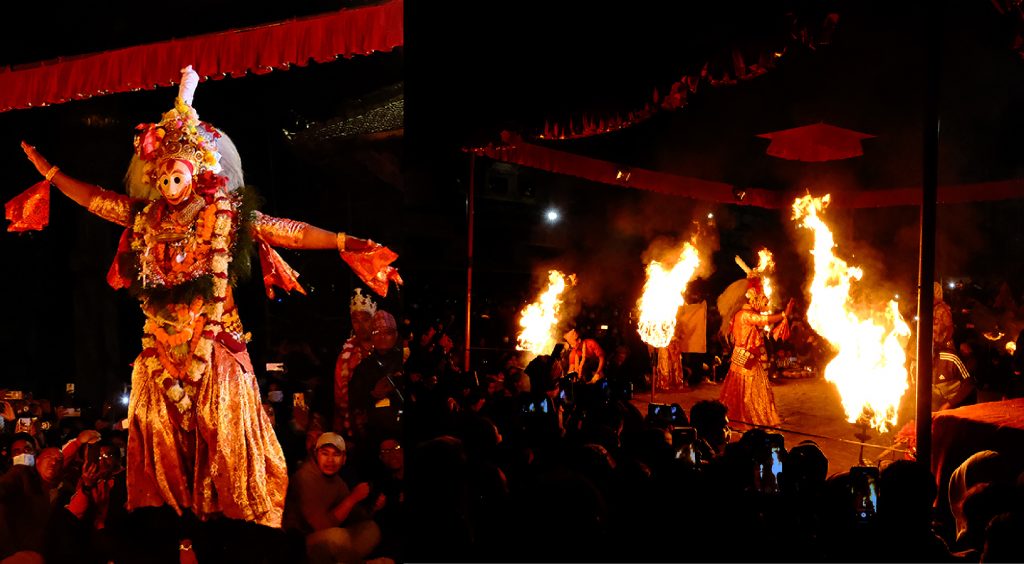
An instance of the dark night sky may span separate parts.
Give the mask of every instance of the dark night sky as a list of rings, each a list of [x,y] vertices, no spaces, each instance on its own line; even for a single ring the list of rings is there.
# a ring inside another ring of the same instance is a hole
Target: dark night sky
[[[531,131],[570,112],[633,109],[710,58],[718,61],[729,46],[769,44],[785,32],[786,12],[816,22],[833,9],[841,15],[832,43],[815,51],[794,52],[769,74],[735,86],[704,89],[682,110],[661,113],[640,127],[596,138],[552,144],[558,148],[643,167],[748,186],[790,190],[801,186],[853,190],[915,185],[920,177],[923,46],[921,3],[873,1],[654,2],[455,2],[407,0],[406,46],[397,52],[200,85],[195,100],[199,114],[231,135],[241,151],[248,180],[267,197],[265,211],[373,238],[397,249],[407,286],[387,304],[394,310],[426,318],[462,310],[465,276],[465,207],[469,162],[461,147],[496,140],[501,129]],[[715,212],[720,247],[709,287],[716,292],[738,275],[731,257],[768,243],[792,265],[789,291],[799,293],[802,251],[785,217],[773,211],[721,206],[584,182],[528,169],[505,169],[478,161],[475,304],[482,335],[503,333],[513,309],[532,296],[535,273],[550,267],[572,269],[587,279],[581,301],[628,307],[643,279],[641,255],[654,238],[687,236],[693,220]],[[2,287],[9,313],[3,334],[6,382],[124,381],[138,346],[139,313],[131,297],[108,290],[103,281],[120,230],[86,214],[55,192],[50,228],[39,234],[0,237],[5,266]],[[944,184],[1021,177],[1024,63],[1012,50],[1012,22],[986,2],[950,1],[944,28],[940,178]],[[169,109],[175,90],[168,88],[0,114],[0,162],[9,173],[0,193],[5,201],[37,180],[16,144],[26,138],[71,174],[116,189],[131,152],[132,127]],[[53,5],[29,5],[7,28],[46,29],[45,40],[26,41],[16,33],[0,34],[0,64],[17,64],[319,13],[354,3],[321,0],[289,3],[211,2],[190,18],[156,24],[133,4],[117,1],[100,11],[85,3],[65,3],[61,18],[52,18]],[[258,360],[279,334],[310,339],[324,352],[344,338],[344,300],[354,281],[335,254],[284,253],[314,292],[268,304],[255,279],[240,290],[243,323],[256,335],[251,351]],[[294,146],[281,132],[341,115],[351,99],[404,80],[406,103],[405,145],[385,148],[404,158],[405,182],[401,190],[383,183],[352,158],[353,146]],[[1007,258],[1024,250],[1017,223],[1024,206],[1019,202],[940,207],[939,274],[1020,279],[1022,267]],[[916,273],[916,209],[895,208],[844,213],[835,217],[837,235],[887,287],[912,289]],[[768,142],[753,135],[819,121],[873,134],[861,159],[823,164],[790,163],[763,155]],[[551,227],[540,218],[549,204],[561,207],[566,221]],[[510,177],[516,182],[510,195],[495,191]]]

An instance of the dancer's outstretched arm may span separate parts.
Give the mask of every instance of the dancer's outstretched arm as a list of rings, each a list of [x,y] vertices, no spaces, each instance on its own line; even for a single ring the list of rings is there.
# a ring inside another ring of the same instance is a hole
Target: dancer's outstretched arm
[[[336,233],[316,227],[304,222],[283,218],[279,218],[256,212],[254,217],[253,226],[259,236],[266,240],[270,245],[292,249],[335,249],[339,251],[363,251],[378,245],[372,241],[351,236],[344,233]]]
[[[102,218],[127,227],[131,220],[131,206],[132,200],[129,196],[104,189],[98,186],[86,183],[69,176],[51,164],[32,146],[22,140],[21,146],[28,158],[35,167],[37,171],[75,202]]]

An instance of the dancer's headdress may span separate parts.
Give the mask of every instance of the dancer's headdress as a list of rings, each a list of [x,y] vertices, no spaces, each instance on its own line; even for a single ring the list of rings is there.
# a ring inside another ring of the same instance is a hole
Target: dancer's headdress
[[[208,123],[200,121],[192,103],[199,76],[189,65],[182,71],[182,78],[174,107],[162,115],[161,122],[139,124],[136,128],[139,132],[134,139],[135,153],[125,179],[128,190],[132,196],[153,199],[160,196],[155,187],[159,164],[166,159],[182,160],[191,168],[197,191],[209,190],[223,187],[231,191],[243,185],[240,158],[232,142],[221,132]]]
[[[747,274],[746,278],[735,281],[720,295],[717,301],[717,306],[722,318],[722,324],[720,331],[723,336],[728,337],[732,319],[736,313],[744,304],[757,295],[764,293],[764,276],[773,271],[775,267],[771,252],[763,248],[759,253],[759,265],[755,268],[750,268],[740,256],[735,257],[737,265]]]
[[[759,256],[759,261],[758,266],[752,269],[745,262],[739,255],[735,256],[735,261],[747,275],[747,289],[744,295],[748,300],[760,294],[764,294],[764,278],[769,274],[774,271],[775,265],[772,253],[767,249],[762,249],[758,252]]]

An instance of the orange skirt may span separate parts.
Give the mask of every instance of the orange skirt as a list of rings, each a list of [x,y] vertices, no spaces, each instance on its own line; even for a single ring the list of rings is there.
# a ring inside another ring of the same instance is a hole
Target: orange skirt
[[[217,515],[277,528],[281,526],[288,477],[284,455],[268,416],[264,411],[255,375],[243,366],[251,366],[246,351],[233,355],[219,343],[214,343],[211,368],[200,384],[192,407],[195,423],[188,432],[180,426],[176,407],[168,401],[161,385],[151,376],[140,357],[135,364],[128,420],[130,424],[127,457],[128,509],[168,505],[180,514],[190,508],[201,520]]]
[[[720,400],[728,409],[728,416],[731,421],[745,422],[756,425],[778,426],[781,422],[775,403],[773,394],[767,373],[758,361],[751,370],[745,370],[732,365],[723,383]]]

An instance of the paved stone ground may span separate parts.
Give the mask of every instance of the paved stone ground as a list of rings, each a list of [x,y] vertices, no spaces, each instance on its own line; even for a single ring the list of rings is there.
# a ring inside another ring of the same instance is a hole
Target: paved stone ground
[[[817,443],[829,460],[829,475],[843,471],[860,463],[861,446],[842,441],[861,442],[855,435],[861,431],[860,427],[847,422],[835,387],[821,377],[806,378],[779,378],[772,383],[777,407],[783,420],[781,427],[787,449],[809,438]],[[864,460],[870,465],[901,458],[903,453],[885,451],[892,446],[896,432],[907,422],[913,419],[914,389],[906,392],[896,429],[882,435],[873,430],[869,430],[870,437],[863,451]],[[703,383],[680,392],[658,392],[655,397],[658,403],[679,403],[688,413],[693,404],[703,399],[717,399],[722,386]],[[633,402],[644,414],[651,399],[650,391],[635,393]],[[733,440],[737,440],[745,426],[732,422],[734,430]]]

